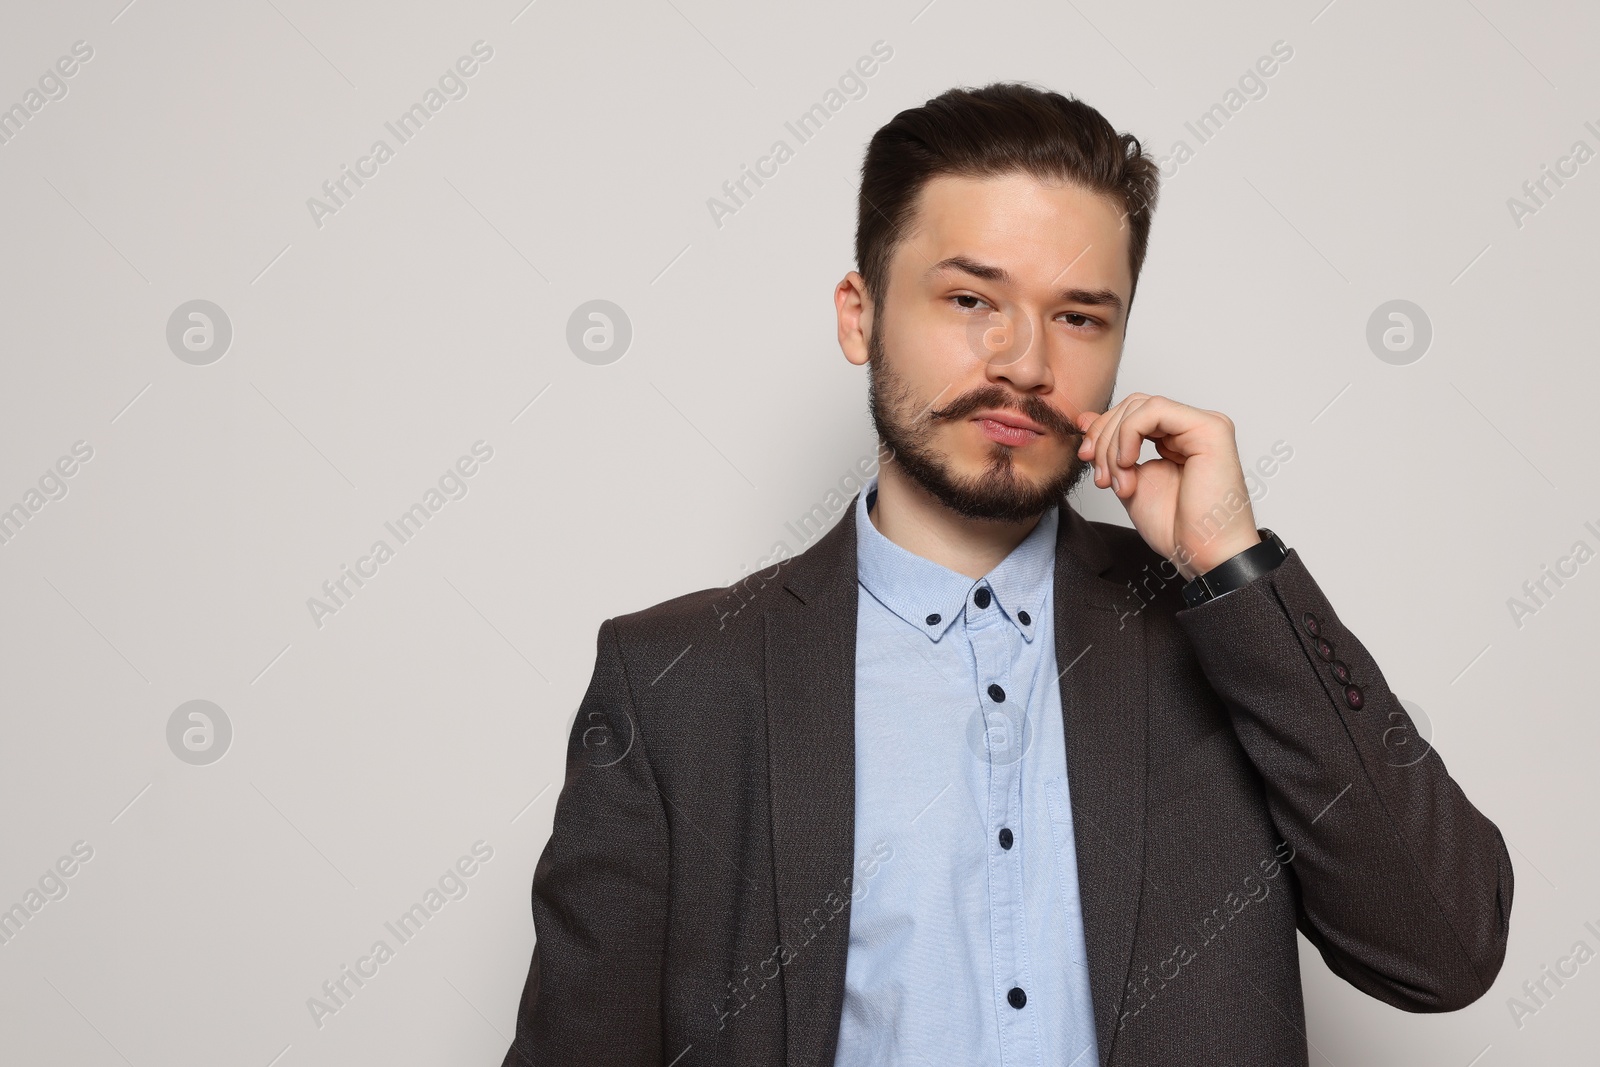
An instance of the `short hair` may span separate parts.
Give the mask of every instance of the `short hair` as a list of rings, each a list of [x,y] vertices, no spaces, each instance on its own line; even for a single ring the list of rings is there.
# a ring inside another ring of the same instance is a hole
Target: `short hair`
[[[1159,166],[1132,134],[1118,134],[1098,110],[1074,98],[1023,83],[994,83],[980,88],[953,88],[917,107],[902,111],[872,136],[862,166],[856,237],[856,261],[874,305],[881,307],[887,292],[889,260],[911,224],[920,190],[935,176],[987,177],[1022,171],[1044,180],[1061,179],[1118,199],[1124,209],[1133,289],[1129,296],[1129,311],[1147,249],[1152,215],[1159,193]]]

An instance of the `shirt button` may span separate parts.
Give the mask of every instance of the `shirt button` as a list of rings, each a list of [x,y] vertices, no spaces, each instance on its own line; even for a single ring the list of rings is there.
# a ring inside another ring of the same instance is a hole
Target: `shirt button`
[[[988,589],[980,587],[974,594],[974,601],[980,609],[987,608],[991,600],[991,595]]]
[[[927,616],[925,622],[930,626],[938,624],[941,620],[941,615],[937,613],[932,613]]]
[[[1031,625],[1031,616],[1026,610],[1018,612],[1018,619],[1024,626]]]
[[[1003,703],[1007,697],[1002,687],[997,684],[990,684],[987,690],[988,694],[993,701],[997,703]]]
[[[999,832],[999,842],[1002,848],[1008,850],[1012,847],[1014,839],[1013,832],[1008,828],[1002,828]]]
[[[1008,1003],[1014,1008],[1019,1010],[1024,1007],[1027,999],[1025,991],[1020,987],[1013,987],[1007,994]]]

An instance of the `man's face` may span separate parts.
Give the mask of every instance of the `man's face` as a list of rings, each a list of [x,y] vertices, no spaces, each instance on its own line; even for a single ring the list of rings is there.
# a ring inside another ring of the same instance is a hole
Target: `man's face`
[[[924,186],[909,233],[892,254],[885,300],[862,325],[868,330],[869,402],[877,431],[906,475],[945,505],[968,517],[1018,521],[1038,515],[1065,495],[1089,468],[1076,454],[1081,439],[1073,420],[1083,410],[1103,411],[1109,404],[1125,333],[1125,316],[1132,285],[1121,206],[1109,198],[1019,173],[987,178],[937,177]]]

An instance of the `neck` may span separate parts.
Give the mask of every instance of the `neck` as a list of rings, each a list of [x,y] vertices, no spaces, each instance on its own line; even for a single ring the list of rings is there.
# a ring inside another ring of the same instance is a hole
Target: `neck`
[[[1017,522],[970,518],[951,509],[895,468],[886,465],[880,468],[877,496],[868,516],[880,533],[898,546],[975,580],[984,577],[1005,559],[1036,526],[1042,515]]]

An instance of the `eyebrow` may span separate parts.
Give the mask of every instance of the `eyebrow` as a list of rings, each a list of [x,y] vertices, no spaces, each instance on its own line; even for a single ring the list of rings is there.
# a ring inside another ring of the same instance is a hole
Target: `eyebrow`
[[[1004,285],[1011,284],[1012,278],[1004,268],[980,263],[962,255],[956,255],[940,261],[929,268],[928,274],[958,272]],[[1065,301],[1087,305],[1109,307],[1120,313],[1124,310],[1124,303],[1116,293],[1109,289],[1087,289],[1070,287],[1059,291],[1059,296]]]

